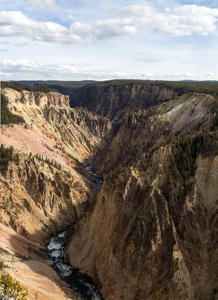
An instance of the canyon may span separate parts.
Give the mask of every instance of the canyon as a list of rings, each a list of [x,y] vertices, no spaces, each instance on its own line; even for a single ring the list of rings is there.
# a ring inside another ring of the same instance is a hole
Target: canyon
[[[109,84],[103,85],[91,85],[80,88],[71,100],[65,95],[55,92],[46,93],[4,88],[2,92],[8,100],[8,107],[11,112],[24,118],[25,124],[2,125],[0,139],[6,148],[12,146],[20,159],[10,161],[6,169],[2,170],[0,174],[1,205],[0,210],[0,260],[12,267],[7,270],[15,279],[18,275],[21,283],[29,289],[28,299],[82,299],[81,295],[71,289],[60,279],[51,267],[52,263],[46,255],[46,246],[52,236],[67,228],[64,240],[65,252],[65,261],[93,279],[96,283],[105,300],[164,299],[216,299],[218,290],[217,270],[218,266],[217,232],[218,222],[217,212],[218,204],[217,109],[217,98],[209,93],[189,92],[166,85],[144,83],[128,84]],[[103,184],[97,192],[94,188],[94,179],[83,166],[90,162],[94,171],[103,175],[104,179]]]

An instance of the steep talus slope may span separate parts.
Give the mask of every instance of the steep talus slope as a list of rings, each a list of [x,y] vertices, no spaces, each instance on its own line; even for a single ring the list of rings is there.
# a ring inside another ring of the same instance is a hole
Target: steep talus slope
[[[217,132],[214,126],[216,117],[215,113],[216,101],[212,96],[194,93],[189,93],[170,101],[151,107],[146,110],[129,111],[123,119],[119,129],[105,147],[96,156],[94,166],[97,171],[107,174],[102,187],[97,196],[96,207],[68,231],[67,245],[65,256],[67,261],[93,277],[98,281],[105,300],[134,299],[215,299],[217,294],[217,273],[218,263],[217,236],[218,220],[217,209],[218,181]]]
[[[71,106],[80,106],[87,107],[91,111],[108,118],[113,121],[117,121],[124,114],[127,109],[144,108],[158,104],[167,100],[173,99],[182,94],[184,90],[174,89],[171,87],[167,87],[158,85],[144,84],[128,84],[123,85],[92,85],[84,87],[78,90],[71,101]]]

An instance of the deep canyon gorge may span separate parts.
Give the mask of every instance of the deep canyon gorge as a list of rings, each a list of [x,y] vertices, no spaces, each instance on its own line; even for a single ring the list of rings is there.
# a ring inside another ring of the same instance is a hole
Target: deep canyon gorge
[[[218,299],[218,234],[218,191],[217,120],[218,102],[217,94],[200,90],[194,86],[192,91],[166,83],[148,81],[93,84],[79,88],[69,96],[55,91],[44,92],[27,90],[23,87],[3,86],[1,92],[7,101],[7,106],[10,112],[23,118],[23,122],[1,125],[0,141],[4,148],[14,147],[10,160],[3,158],[0,174],[0,260],[11,268],[4,269],[30,291],[27,299],[87,299],[77,291],[70,288],[54,271],[46,248],[51,238],[64,230],[64,261],[90,278],[98,288],[104,300],[185,299]],[[103,183],[98,190],[92,174],[84,167],[92,163],[92,169],[103,176]]]

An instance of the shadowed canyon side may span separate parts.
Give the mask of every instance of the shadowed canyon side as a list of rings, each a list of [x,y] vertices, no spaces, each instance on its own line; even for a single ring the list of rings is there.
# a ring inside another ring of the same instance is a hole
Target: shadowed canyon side
[[[123,116],[119,129],[113,132],[113,136],[105,147],[99,151],[94,160],[93,166],[96,171],[105,174],[105,179],[97,198],[96,207],[69,230],[65,254],[66,260],[94,278],[99,282],[104,300],[165,299],[216,299],[218,288],[217,274],[218,262],[217,236],[218,222],[218,185],[217,128],[217,101],[213,96],[197,93],[188,93],[171,100],[144,109],[130,110]]]
[[[67,295],[72,299],[80,298],[62,283],[55,272],[47,265],[52,264],[45,255],[46,250],[45,246],[49,241],[51,236],[81,218],[93,201],[92,191],[95,183],[91,175],[84,168],[83,164],[91,159],[98,148],[103,146],[102,142],[104,137],[110,130],[110,122],[104,118],[93,114],[80,108],[73,109],[69,108],[69,97],[53,92],[49,93],[22,91],[21,92],[8,88],[2,90],[2,94],[7,100],[9,109],[12,113],[22,116],[25,124],[3,125],[1,129],[0,139],[1,143],[0,202],[0,209],[1,237],[7,236],[6,240],[2,238],[0,248],[2,261],[9,264],[15,256],[15,272],[8,270],[11,274],[16,276],[16,272],[30,291],[29,299],[64,299]],[[37,263],[41,263],[43,272],[37,269]],[[33,243],[33,251],[28,245],[28,240]],[[43,282],[43,276],[47,277],[47,283]],[[38,247],[43,251],[37,255]],[[39,281],[34,281],[38,275]]]
[[[122,117],[127,110],[132,109],[140,108],[144,109],[157,104],[174,98],[184,93],[182,89],[174,89],[173,87],[163,86],[159,86],[157,83],[153,85],[148,83],[146,84],[142,82],[141,84],[128,83],[128,81],[120,85],[118,80],[117,84],[116,81],[112,82],[108,81],[108,82],[100,84],[94,84],[79,89],[71,98],[71,103],[72,107],[79,106],[87,107],[91,111],[98,114],[106,117],[110,119],[111,121],[116,122]]]

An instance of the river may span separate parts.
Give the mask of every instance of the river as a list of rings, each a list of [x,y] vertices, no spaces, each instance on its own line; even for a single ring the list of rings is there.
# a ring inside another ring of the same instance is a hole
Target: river
[[[63,231],[56,236],[52,237],[48,246],[49,255],[54,262],[53,267],[62,279],[67,282],[69,286],[75,290],[80,292],[83,297],[88,300],[103,300],[102,296],[93,283],[86,275],[82,274],[76,269],[64,263],[64,251],[63,242],[65,231]],[[93,172],[90,164],[84,168],[88,171],[94,176],[96,182],[95,187],[96,190],[99,189],[103,181],[102,176]]]

